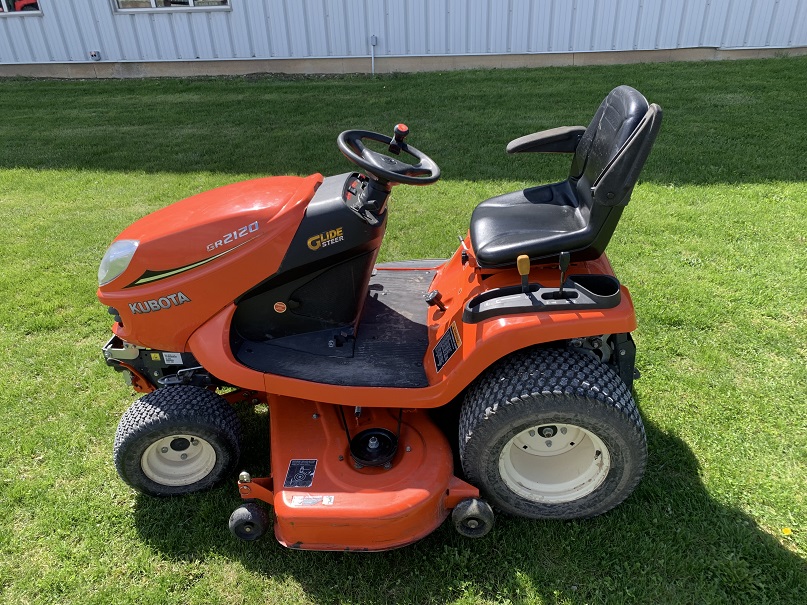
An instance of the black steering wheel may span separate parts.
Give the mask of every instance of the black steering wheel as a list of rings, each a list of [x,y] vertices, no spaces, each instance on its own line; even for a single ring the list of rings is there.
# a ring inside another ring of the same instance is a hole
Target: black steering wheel
[[[408,128],[402,124],[395,126],[395,138],[373,132],[362,130],[346,130],[339,135],[337,141],[340,151],[351,161],[380,181],[392,184],[427,185],[436,182],[441,176],[440,170],[436,163],[424,153],[405,143],[403,139],[408,133]],[[372,140],[389,146],[390,151],[394,153],[402,151],[415,158],[417,163],[411,164],[369,149],[363,144],[363,140]]]

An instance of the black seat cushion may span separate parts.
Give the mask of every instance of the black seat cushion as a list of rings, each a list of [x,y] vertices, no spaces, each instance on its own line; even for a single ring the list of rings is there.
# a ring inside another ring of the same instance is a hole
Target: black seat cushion
[[[577,145],[568,179],[562,182],[523,190],[491,198],[478,205],[471,218],[470,231],[471,242],[479,265],[485,267],[499,267],[513,265],[519,255],[526,254],[532,259],[548,258],[563,252],[571,252],[573,260],[587,260],[601,255],[609,242],[656,136],[660,122],[660,107],[649,106],[642,94],[627,85],[616,88],[606,97]]]
[[[587,239],[587,208],[580,208],[569,181],[527,189],[494,197],[480,204],[474,211],[471,223],[471,238],[479,263],[483,266],[491,266],[515,262],[515,258],[520,254],[527,254],[535,259],[535,250],[540,249],[543,256],[549,256],[583,246]]]

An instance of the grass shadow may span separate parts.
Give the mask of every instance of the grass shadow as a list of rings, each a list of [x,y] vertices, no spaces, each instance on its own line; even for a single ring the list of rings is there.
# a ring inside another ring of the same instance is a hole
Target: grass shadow
[[[235,174],[335,174],[352,168],[337,151],[335,137],[346,128],[362,128],[387,132],[396,122],[407,121],[412,129],[411,143],[432,156],[451,180],[508,179],[533,183],[561,180],[568,169],[568,158],[528,154],[512,157],[503,152],[508,141],[521,135],[561,125],[587,124],[606,92],[618,84],[630,83],[664,108],[665,118],[659,140],[642,176],[644,180],[665,183],[731,183],[804,180],[787,159],[800,157],[800,144],[807,136],[799,91],[807,90],[807,56],[764,60],[409,74],[378,77],[348,76],[325,78],[258,77],[92,81],[0,80],[5,113],[0,125],[0,168],[65,169],[148,172],[217,172]]]
[[[134,522],[143,540],[169,558],[184,560],[204,559],[212,555],[240,561],[249,571],[266,580],[297,582],[309,600],[319,603],[360,603],[378,605],[395,602],[430,603],[458,601],[598,603],[607,602],[702,603],[796,603],[807,591],[807,568],[804,561],[742,511],[720,503],[703,488],[695,455],[682,440],[649,424],[647,428],[650,458],[645,478],[635,493],[624,504],[600,518],[570,522],[539,522],[499,516],[493,532],[477,542],[460,537],[447,523],[419,543],[395,551],[367,554],[293,551],[280,547],[269,534],[261,542],[243,543],[231,537],[225,526],[228,515],[239,503],[234,485],[191,498],[160,500],[138,497]],[[249,456],[264,455],[256,448]]]

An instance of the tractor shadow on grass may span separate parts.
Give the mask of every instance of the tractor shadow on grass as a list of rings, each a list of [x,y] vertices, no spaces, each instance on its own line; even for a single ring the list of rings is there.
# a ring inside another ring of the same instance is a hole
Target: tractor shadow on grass
[[[697,460],[685,442],[646,422],[650,456],[645,478],[633,495],[619,507],[600,518],[569,522],[528,521],[499,515],[493,531],[481,541],[459,537],[448,521],[430,536],[411,546],[384,553],[328,553],[288,550],[278,545],[269,533],[259,542],[245,543],[232,538],[227,529],[228,514],[240,504],[234,484],[193,497],[166,499],[139,497],[135,511],[135,524],[143,540],[176,561],[200,561],[212,555],[240,561],[250,572],[269,582],[297,582],[306,598],[319,603],[440,603],[449,601],[532,602],[748,603],[769,602],[796,603],[807,592],[807,568],[803,559],[787,548],[787,539],[777,540],[745,513],[717,502],[702,486]],[[262,470],[266,468],[266,413],[241,410],[247,434],[245,442],[253,445],[243,455],[243,466]]]

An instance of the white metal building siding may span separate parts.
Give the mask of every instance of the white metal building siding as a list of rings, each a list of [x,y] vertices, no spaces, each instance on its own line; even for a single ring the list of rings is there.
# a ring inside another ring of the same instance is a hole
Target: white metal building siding
[[[232,10],[140,12],[115,12],[111,0],[39,0],[42,15],[0,15],[0,63],[64,63],[89,61],[89,51],[99,51],[102,61],[123,62],[236,59],[367,57],[370,53],[370,35],[377,36],[376,56],[400,56],[512,54],[669,49],[698,47],[733,48],[782,48],[807,46],[807,0],[231,0]]]

